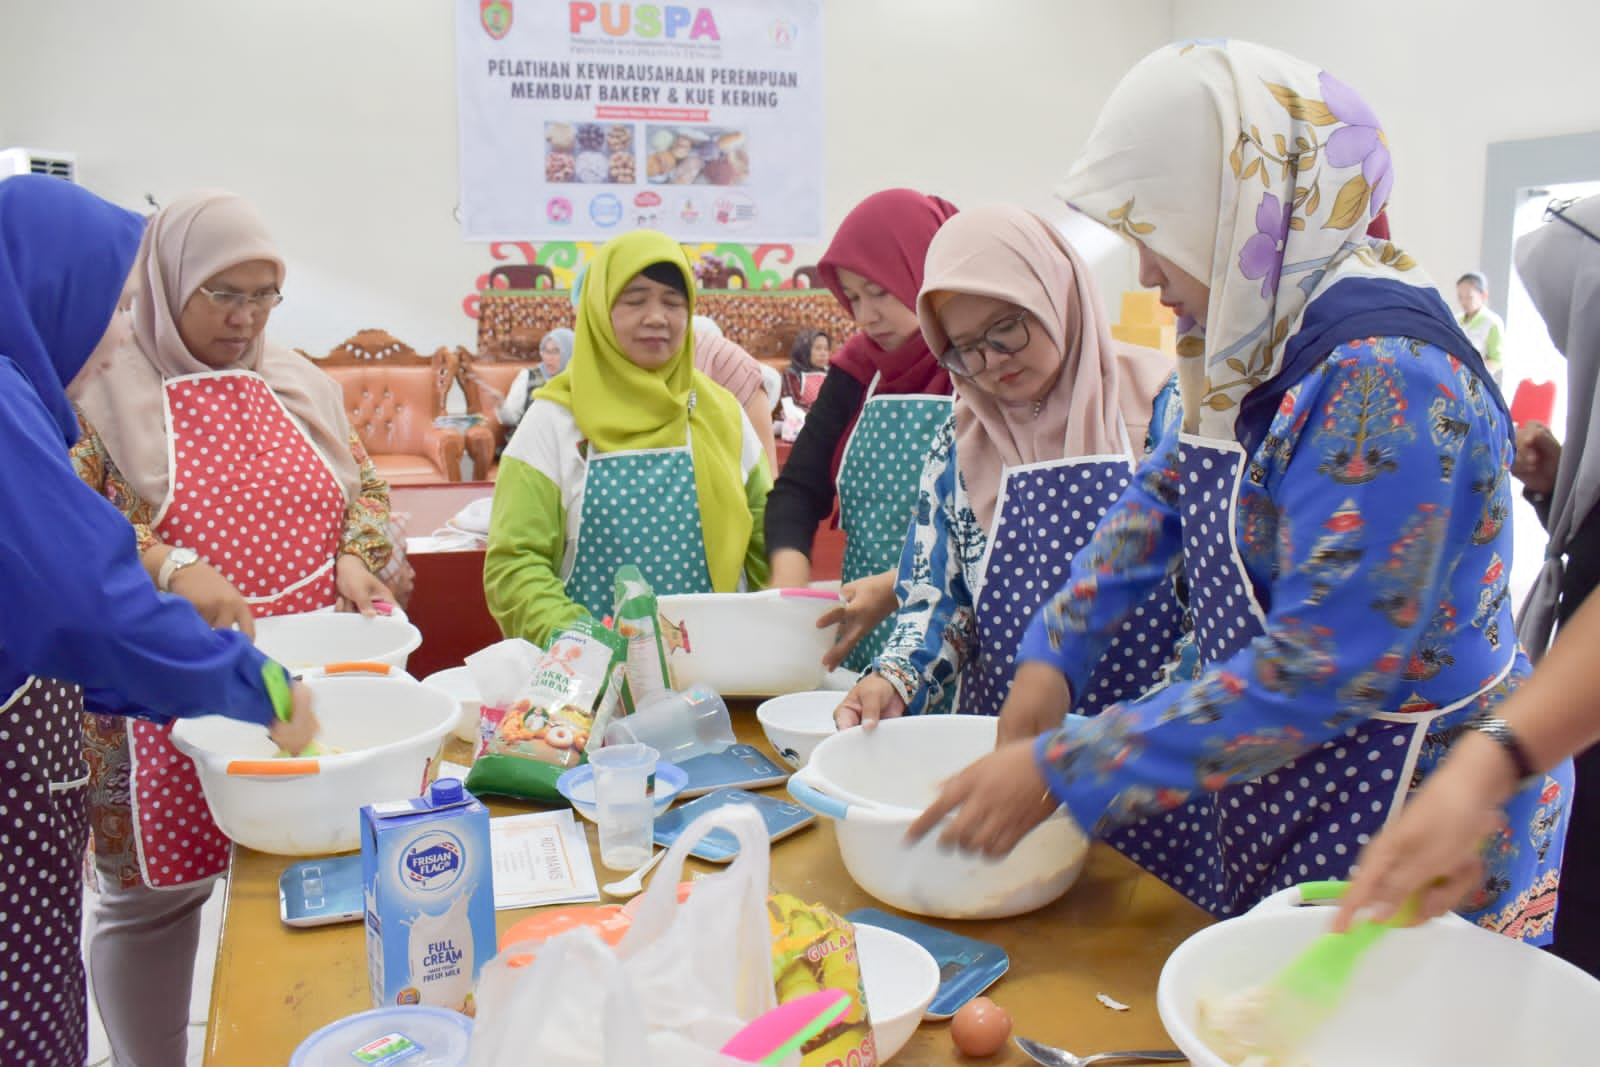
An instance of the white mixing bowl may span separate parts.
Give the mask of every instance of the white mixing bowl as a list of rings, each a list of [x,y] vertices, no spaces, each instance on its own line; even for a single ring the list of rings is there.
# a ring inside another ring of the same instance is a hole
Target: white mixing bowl
[[[460,715],[453,729],[455,736],[466,742],[476,744],[480,738],[480,716],[482,699],[469,667],[461,666],[439,671],[422,679],[422,684],[437,688],[448,694],[458,703]]]
[[[1600,981],[1552,955],[1449,915],[1414,928],[1390,931],[1365,954],[1340,1008],[1291,1061],[1323,1067],[1371,1067],[1392,1064],[1414,1067],[1453,1067],[1464,1064],[1574,1064],[1595,1062],[1600,1048]],[[1227,1062],[1212,1052],[1198,1034],[1197,1007],[1201,999],[1225,996],[1263,984],[1328,928],[1334,913],[1327,907],[1295,907],[1299,889],[1290,889],[1263,902],[1249,913],[1200,930],[1174,950],[1162,970],[1157,993],[1158,1012],[1170,1036],[1196,1067],[1227,1067]]]
[[[319,743],[341,752],[316,758],[274,758],[277,750],[264,727],[216,716],[178,720],[172,732],[172,742],[195,762],[210,810],[219,827],[234,841],[260,851],[285,855],[321,855],[359,848],[359,810],[367,804],[408,799],[420,795],[443,740],[458,718],[458,706],[449,696],[388,667],[389,674],[309,672],[303,680],[313,690],[315,711],[322,728]]]
[[[342,663],[381,663],[404,669],[409,655],[421,645],[421,633],[397,609],[394,615],[367,617],[354,613],[323,611],[278,616],[256,620],[255,645],[265,654],[293,672]]]
[[[903,935],[877,927],[858,923],[854,927],[858,954],[878,1063],[885,1063],[903,1047],[915,1032],[940,985],[940,969],[933,957],[926,949]]]
[[[865,892],[911,913],[954,919],[984,919],[1011,916],[1035,910],[1060,897],[1078,877],[1087,856],[1088,842],[1070,818],[1059,810],[1024,837],[1007,857],[997,860],[939,847],[937,827],[913,846],[903,841],[907,828],[937,796],[939,784],[994,748],[998,720],[988,716],[930,715],[882,720],[872,732],[855,727],[822,740],[805,766],[791,777],[787,789],[801,805],[836,820],[836,834],[845,868]]]
[[[767,696],[820,688],[825,672],[820,659],[834,643],[837,627],[817,629],[817,618],[840,604],[837,592],[814,589],[786,589],[747,593],[678,595],[659,597],[659,614],[680,632],[676,637],[669,633],[669,666],[677,691],[698,683],[706,684],[726,698]]]
[[[843,694],[830,690],[786,694],[764,702],[757,707],[757,718],[769,742],[780,757],[797,769],[804,766],[821,741],[837,732],[833,714],[843,698]]]

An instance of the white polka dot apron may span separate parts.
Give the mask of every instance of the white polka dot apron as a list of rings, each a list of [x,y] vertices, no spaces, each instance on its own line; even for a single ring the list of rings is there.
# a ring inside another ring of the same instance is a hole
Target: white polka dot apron
[[[842,564],[842,582],[849,583],[899,566],[915,510],[919,480],[936,431],[950,415],[952,397],[927,395],[874,395],[878,379],[875,375],[860,414],[846,444],[837,478],[841,526],[847,538]],[[866,670],[893,632],[893,614],[856,644],[842,665],[852,671]]]
[[[88,773],[82,750],[82,701],[77,687],[49,679],[30,679],[0,706],[0,756],[5,762],[4,782],[0,784],[0,1064],[51,1067],[81,1067],[87,1055],[85,981],[79,942],[83,896],[82,865],[88,830],[86,795]]]
[[[1097,524],[1130,483],[1133,467],[1125,457],[1078,457],[1006,469],[986,550],[980,587],[975,592],[975,654],[963,670],[958,710],[967,714],[998,715],[1011,686],[1015,656],[1025,630],[1041,604],[1063,584],[1074,555],[1087,543]],[[1179,622],[1178,608],[1170,589],[1132,615],[1111,642],[1109,652],[1096,669],[1078,711],[1088,714],[1113,701],[1137,696],[1158,679]]]
[[[171,488],[154,528],[162,542],[194,549],[242,592],[257,617],[312,611],[336,600],[335,564],[342,537],[346,502],[344,492],[331,467],[260,376],[243,370],[178,377],[166,382],[166,415],[171,453]],[[129,720],[131,817],[139,865],[146,884],[157,888],[181,886],[219,874],[227,868],[229,842],[210,817],[192,761],[170,744],[170,727]]]
[[[695,480],[691,443],[685,447],[603,453],[589,452],[577,544],[570,572],[564,578],[567,595],[598,619],[612,612],[615,570],[626,564],[636,565],[657,595],[712,593]]]
[[[1509,648],[1507,661],[1499,675],[1482,689],[1446,707],[1421,713],[1382,713],[1365,720],[1346,733],[1261,778],[1212,793],[1203,793],[1171,812],[1143,820],[1108,836],[1107,841],[1208,911],[1223,916],[1238,914],[1274,891],[1303,881],[1348,877],[1362,845],[1397,809],[1412,786],[1425,740],[1457,727],[1478,712],[1483,697],[1503,684],[1514,663],[1514,649]],[[1239,445],[1184,435],[1180,449],[1180,500],[1185,567],[1201,665],[1215,663],[1234,655],[1264,630],[1264,615],[1235,541],[1236,511],[1247,458]],[[1197,778],[1229,773],[1232,759],[1249,760],[1247,736],[1217,754],[1214,766],[1197,768]]]

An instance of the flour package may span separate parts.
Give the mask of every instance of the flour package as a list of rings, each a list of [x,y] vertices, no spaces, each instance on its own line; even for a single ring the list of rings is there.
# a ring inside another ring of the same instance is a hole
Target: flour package
[[[559,634],[528,673],[515,647],[503,642],[474,655],[468,662],[482,697],[478,750],[465,784],[477,795],[498,794],[553,803],[564,803],[555,783],[563,771],[584,762],[590,745],[599,746],[624,689],[626,644],[620,635],[590,620],[580,620]]]
[[[475,987],[482,966],[497,953],[492,862],[488,810],[451,779],[437,781],[425,797],[366,806],[361,811],[362,872],[370,990],[374,1007],[425,1004],[473,1014]]]

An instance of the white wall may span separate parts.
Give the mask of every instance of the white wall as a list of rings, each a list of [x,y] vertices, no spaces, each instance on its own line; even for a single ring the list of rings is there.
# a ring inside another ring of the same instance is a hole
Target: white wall
[[[0,143],[75,150],[86,186],[130,207],[202,186],[231,188],[258,202],[290,264],[287,300],[273,316],[273,336],[319,354],[362,327],[383,327],[425,352],[441,344],[474,344],[475,326],[460,306],[493,263],[486,246],[462,242],[453,214],[458,195],[452,18],[440,0],[274,0],[266,2],[80,0],[72,4],[6,0],[0,12]],[[1128,65],[1169,37],[1169,0],[831,0],[826,7],[827,143],[825,193],[830,228],[861,196],[888,185],[911,184],[964,203],[1007,198],[1049,211],[1051,190],[1088,133],[1096,108]],[[1126,253],[1112,244],[1103,282],[1113,293],[1129,279]]]
[[[1173,0],[1172,37],[1234,36],[1277,47],[1323,66],[1362,93],[1384,124],[1397,171],[1390,216],[1395,240],[1413,254],[1454,302],[1454,279],[1479,266],[1487,144],[1600,129],[1600,78],[1593,45],[1600,36],[1600,4],[1587,0],[1345,0],[1335,4],[1298,0]]]

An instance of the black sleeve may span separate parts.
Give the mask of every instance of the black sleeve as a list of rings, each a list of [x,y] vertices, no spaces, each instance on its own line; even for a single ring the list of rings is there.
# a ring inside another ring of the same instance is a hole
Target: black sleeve
[[[867,387],[841,369],[829,367],[822,386],[788,458],[767,499],[765,526],[768,555],[780,549],[796,549],[810,557],[816,526],[833,512],[835,494],[831,465],[838,443],[862,407]]]

